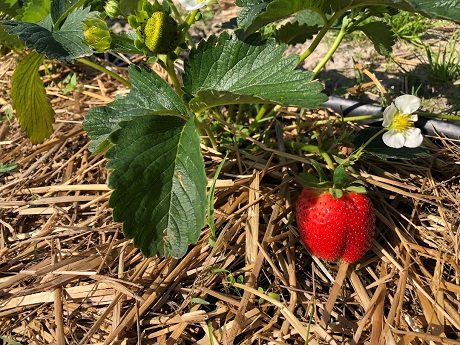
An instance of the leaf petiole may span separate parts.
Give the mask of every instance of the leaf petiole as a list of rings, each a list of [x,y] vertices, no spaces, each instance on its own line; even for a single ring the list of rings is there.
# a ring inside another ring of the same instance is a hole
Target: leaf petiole
[[[108,75],[115,79],[123,84],[128,87],[131,87],[131,83],[127,80],[120,76],[114,72],[106,68],[87,59],[83,58],[78,58],[77,61],[95,69]]]
[[[347,18],[343,18],[343,20],[341,28],[334,42],[326,54],[316,67],[314,68],[312,72],[316,75],[325,65],[331,58],[332,56],[338,48],[346,34],[349,24]]]

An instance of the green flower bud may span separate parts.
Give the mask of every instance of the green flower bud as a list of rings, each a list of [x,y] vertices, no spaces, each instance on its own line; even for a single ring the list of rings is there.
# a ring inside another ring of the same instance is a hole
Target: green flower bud
[[[111,43],[112,39],[106,22],[98,18],[90,18],[84,21],[84,30],[85,42],[92,47],[96,49],[97,52],[103,52],[110,48]]]
[[[108,16],[112,18],[115,18],[122,15],[120,8],[120,4],[119,0],[109,0],[104,7],[104,9]]]
[[[160,11],[155,11],[147,21],[144,28],[144,42],[147,48],[154,54],[167,54],[174,50],[177,44],[179,34],[178,31],[178,24],[173,18],[164,12]]]

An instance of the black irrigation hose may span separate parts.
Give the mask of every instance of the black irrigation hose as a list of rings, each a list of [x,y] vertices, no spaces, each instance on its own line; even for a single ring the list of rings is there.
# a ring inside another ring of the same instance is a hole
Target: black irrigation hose
[[[338,97],[330,96],[328,101],[322,104],[320,107],[329,108],[345,117],[369,115],[383,115],[383,110],[386,108],[352,100],[345,99]],[[416,127],[421,129],[424,134],[433,135],[438,135],[453,139],[460,139],[460,123],[454,123],[442,120],[425,118],[420,115],[418,121],[414,123]],[[359,122],[366,124],[377,124],[383,121],[380,119],[372,119],[370,120],[364,120]]]

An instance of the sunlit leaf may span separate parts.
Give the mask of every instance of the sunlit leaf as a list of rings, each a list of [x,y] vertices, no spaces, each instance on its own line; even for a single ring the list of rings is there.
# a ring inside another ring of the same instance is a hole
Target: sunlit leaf
[[[45,27],[38,24],[21,21],[3,21],[2,24],[7,32],[14,35],[18,35],[21,40],[23,40],[28,48],[36,50],[38,53],[45,54],[47,58],[71,62],[77,58],[92,54],[92,48],[83,43],[84,35],[83,22],[89,18],[94,17],[98,14],[94,12],[90,12],[89,8],[78,8],[70,13],[58,31],[52,31]]]
[[[328,98],[321,93],[322,85],[313,81],[313,72],[296,70],[299,59],[296,55],[283,56],[287,46],[277,46],[273,39],[262,41],[255,35],[243,41],[235,35],[222,34],[219,38],[213,36],[207,41],[201,43],[196,50],[192,51],[189,58],[186,62],[183,79],[185,92],[191,97],[190,105],[193,110],[199,112],[207,107],[235,103],[275,103],[305,107],[316,107]]]
[[[92,108],[88,113],[83,124],[84,128],[92,140],[90,147],[92,151],[103,149],[100,146],[114,130],[118,129],[118,122],[137,116],[152,114],[171,115],[184,116],[187,112],[183,103],[168,83],[154,72],[131,64],[128,70],[130,75],[131,89],[127,96],[118,98],[113,102],[105,106]]]
[[[155,115],[137,116],[120,124],[120,129],[111,134],[110,141],[115,144],[105,155],[109,160],[107,168],[112,171],[109,177],[108,186],[113,189],[109,204],[113,209],[114,221],[123,222],[123,232],[127,238],[133,238],[134,245],[140,248],[143,254],[148,257],[157,255],[162,256],[182,257],[190,244],[197,241],[205,220],[207,182],[200,147],[200,140],[192,117],[187,122],[177,116]]]
[[[38,73],[38,69],[44,60],[44,55],[32,52],[18,65],[13,74],[12,79],[12,102],[14,107],[22,129],[34,144],[41,143],[46,138],[50,136],[53,132],[54,112],[46,96],[46,91],[42,81]]]

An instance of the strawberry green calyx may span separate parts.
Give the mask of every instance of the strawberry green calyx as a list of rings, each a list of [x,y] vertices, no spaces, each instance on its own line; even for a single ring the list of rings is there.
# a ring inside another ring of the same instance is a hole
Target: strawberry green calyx
[[[300,173],[298,177],[301,182],[305,186],[319,190],[327,191],[336,199],[342,197],[345,192],[354,192],[360,194],[367,194],[366,183],[363,181],[352,177],[343,165],[338,165],[332,173],[332,176],[327,176],[322,173],[319,177],[311,173]],[[354,172],[349,166],[348,169]]]
[[[369,250],[375,231],[375,213],[372,203],[367,195],[343,190],[342,197],[335,198],[328,190],[312,188],[305,188],[301,193],[296,204],[296,219],[301,239],[311,254],[327,261],[341,260],[350,263],[357,261]]]

